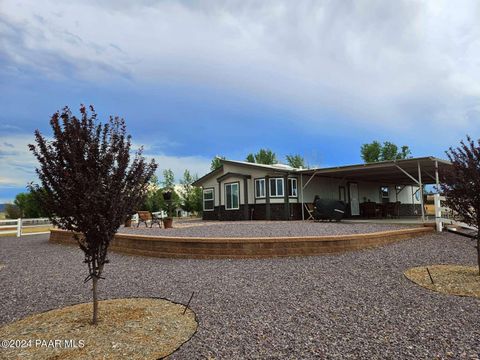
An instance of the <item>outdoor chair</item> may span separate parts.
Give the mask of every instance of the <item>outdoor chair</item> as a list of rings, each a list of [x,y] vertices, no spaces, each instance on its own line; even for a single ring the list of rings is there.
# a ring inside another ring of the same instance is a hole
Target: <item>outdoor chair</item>
[[[386,217],[396,218],[399,216],[400,202],[398,201],[396,202],[390,202],[386,204]]]
[[[308,216],[306,219],[307,220],[314,220],[314,215],[313,217],[314,211],[314,204],[312,203],[304,203],[304,206]]]
[[[145,223],[145,226],[148,227],[148,221],[150,221],[152,220],[152,216],[150,212],[148,211],[138,211],[138,219],[137,228],[139,227],[141,223]]]
[[[378,208],[376,203],[374,202],[366,202],[362,204],[363,210],[363,216],[367,218],[375,218],[380,216],[380,208]]]
[[[162,226],[163,220],[160,213],[151,213],[151,219],[150,228],[152,228],[154,224],[158,224],[159,228],[163,227]]]

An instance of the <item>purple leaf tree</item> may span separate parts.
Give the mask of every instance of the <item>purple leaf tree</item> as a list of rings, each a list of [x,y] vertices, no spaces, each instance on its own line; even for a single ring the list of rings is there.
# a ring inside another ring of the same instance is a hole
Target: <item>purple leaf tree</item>
[[[36,170],[42,186],[31,184],[30,188],[36,195],[54,224],[60,228],[74,232],[74,236],[85,255],[85,262],[88,266],[88,275],[85,281],[92,280],[93,300],[93,324],[97,325],[98,315],[97,284],[108,261],[107,256],[108,247],[118,229],[127,216],[131,215],[143,201],[146,194],[148,184],[158,165],[153,161],[147,163],[143,156],[141,147],[131,158],[131,136],[127,135],[125,121],[118,117],[110,117],[108,122],[104,124],[98,122],[94,107],[90,106],[89,111],[81,104],[79,117],[75,117],[68,107],[52,115],[50,122],[53,132],[53,139],[49,140],[36,129],[35,134],[35,145],[28,146],[38,160],[39,166]]]

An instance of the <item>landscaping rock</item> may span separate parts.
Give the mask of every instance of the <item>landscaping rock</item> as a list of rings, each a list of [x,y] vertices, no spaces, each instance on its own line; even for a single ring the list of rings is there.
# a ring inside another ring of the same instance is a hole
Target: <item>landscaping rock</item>
[[[132,297],[164,297],[175,302],[186,303],[194,290],[196,294],[189,305],[198,316],[199,328],[195,336],[172,355],[171,359],[253,359],[257,358],[346,359],[432,359],[437,358],[478,359],[480,350],[479,299],[446,295],[421,288],[404,277],[403,272],[410,267],[446,263],[476,265],[476,254],[473,242],[449,233],[429,235],[377,248],[332,255],[290,258],[226,260],[163,259],[110,253],[104,275],[106,279],[99,282],[99,292],[102,299]],[[7,265],[0,273],[0,323],[7,323],[35,313],[91,300],[91,283],[83,284],[87,271],[81,251],[73,247],[48,243],[48,234],[19,238],[0,238],[0,263]],[[327,224],[340,229],[349,227],[355,232],[355,224]],[[247,234],[249,230],[236,230],[245,225],[231,227],[238,234]]]

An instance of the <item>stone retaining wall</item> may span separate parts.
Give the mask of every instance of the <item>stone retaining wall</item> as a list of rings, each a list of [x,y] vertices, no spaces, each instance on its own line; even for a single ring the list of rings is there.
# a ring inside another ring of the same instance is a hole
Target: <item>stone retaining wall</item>
[[[294,256],[305,256],[356,250],[391,243],[396,241],[421,236],[435,231],[430,227],[420,227],[371,233],[328,236],[274,237],[240,238],[209,238],[187,237],[149,236],[141,235],[117,234],[110,246],[111,250],[132,254],[157,257],[206,259],[211,258],[256,258]],[[50,236],[50,242],[56,243],[75,244],[72,233],[64,230],[52,230]]]

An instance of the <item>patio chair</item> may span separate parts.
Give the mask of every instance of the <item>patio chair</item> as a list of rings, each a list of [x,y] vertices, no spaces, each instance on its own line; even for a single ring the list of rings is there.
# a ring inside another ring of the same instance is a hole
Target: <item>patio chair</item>
[[[145,223],[145,226],[148,227],[148,223],[147,222],[152,220],[152,217],[150,212],[148,211],[139,211],[137,212],[138,216],[138,219],[137,228],[139,227],[141,223]]]
[[[313,215],[315,208],[313,203],[304,203],[304,206],[308,216],[306,219],[307,220],[314,220],[314,216]]]
[[[363,205],[363,216],[367,218],[374,218],[379,217],[380,213],[380,210],[375,202],[365,202],[361,205]]]
[[[161,228],[163,223],[163,219],[160,213],[151,213],[151,219],[150,228],[152,228],[154,224],[158,224],[159,226],[159,228]]]
[[[386,216],[384,217],[388,217],[395,218],[399,216],[399,214],[400,202],[396,201],[398,202],[390,202],[386,204],[386,206],[385,210]]]

